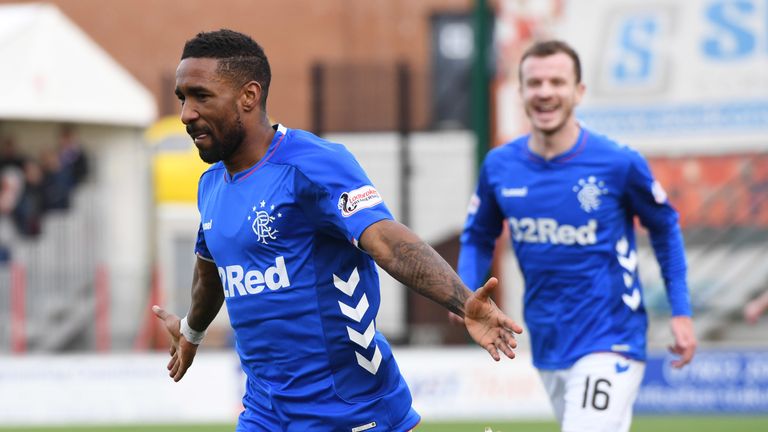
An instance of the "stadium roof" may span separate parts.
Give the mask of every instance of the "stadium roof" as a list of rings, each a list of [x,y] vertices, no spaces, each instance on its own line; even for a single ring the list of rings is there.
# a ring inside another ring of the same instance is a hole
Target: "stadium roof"
[[[25,4],[21,5],[0,5],[0,58],[2,62],[0,69],[0,119],[42,121],[57,121],[146,127],[156,118],[155,98],[143,86],[59,10],[55,6],[46,4]]]

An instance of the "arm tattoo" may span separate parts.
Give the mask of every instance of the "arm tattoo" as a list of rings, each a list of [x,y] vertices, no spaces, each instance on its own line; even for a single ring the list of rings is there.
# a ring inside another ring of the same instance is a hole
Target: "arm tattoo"
[[[379,263],[385,270],[402,283],[409,286],[422,295],[434,301],[460,316],[464,316],[464,302],[469,296],[469,292],[450,266],[433,248],[421,241],[411,241],[400,240],[391,245],[392,255],[389,259]]]

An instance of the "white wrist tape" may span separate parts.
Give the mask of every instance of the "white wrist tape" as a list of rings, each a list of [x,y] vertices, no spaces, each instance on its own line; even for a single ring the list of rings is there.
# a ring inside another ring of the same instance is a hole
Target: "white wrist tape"
[[[206,331],[198,331],[191,328],[188,323],[186,315],[180,322],[180,331],[183,336],[187,339],[187,341],[193,344],[198,345],[201,343],[206,334]]]

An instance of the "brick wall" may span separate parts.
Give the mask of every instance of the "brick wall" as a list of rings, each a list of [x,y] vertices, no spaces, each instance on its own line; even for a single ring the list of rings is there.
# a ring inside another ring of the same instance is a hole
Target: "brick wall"
[[[402,60],[409,62],[415,73],[425,76],[429,70],[430,36],[430,15],[439,12],[466,12],[472,9],[472,0],[220,0],[215,2],[202,0],[51,0],[67,15],[152,92],[156,97],[160,114],[176,113],[177,105],[172,93],[173,77],[184,42],[199,31],[226,27],[249,34],[264,46],[273,68],[273,78],[268,109],[271,116],[291,127],[310,128],[310,66],[315,61],[392,63]],[[415,120],[416,125],[425,124],[429,104],[426,80],[419,80],[413,94],[420,95],[412,111],[422,117]],[[20,3],[20,0],[0,0],[0,3]]]

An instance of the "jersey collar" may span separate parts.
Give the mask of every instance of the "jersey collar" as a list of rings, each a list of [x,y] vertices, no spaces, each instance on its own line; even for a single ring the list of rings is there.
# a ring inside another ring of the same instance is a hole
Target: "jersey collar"
[[[572,147],[565,152],[558,155],[548,160],[544,158],[540,155],[530,150],[530,148],[527,142],[530,138],[530,134],[528,137],[524,146],[523,145],[524,151],[530,161],[531,160],[541,163],[566,163],[582,153],[586,145],[587,138],[589,134],[585,128],[581,127],[578,138]]]
[[[262,166],[274,155],[287,133],[288,129],[281,124],[274,124],[272,127],[276,132],[264,156],[255,164],[251,167],[232,176],[224,169],[224,179],[226,183],[238,183],[242,181],[258,170]]]

